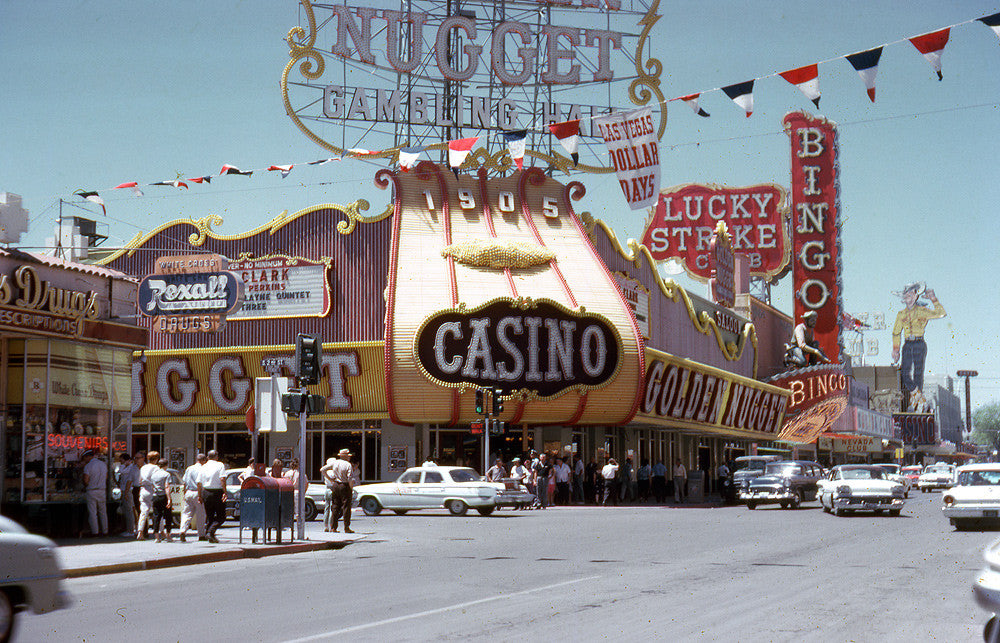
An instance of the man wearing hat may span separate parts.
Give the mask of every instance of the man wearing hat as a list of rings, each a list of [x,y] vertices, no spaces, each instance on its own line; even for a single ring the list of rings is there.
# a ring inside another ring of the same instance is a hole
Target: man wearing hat
[[[324,511],[324,531],[336,532],[339,519],[343,516],[344,533],[355,533],[350,528],[352,496],[351,478],[352,474],[351,455],[349,449],[344,448],[339,451],[337,459],[330,458],[320,471],[323,476],[328,488],[327,497],[327,511],[332,505],[332,514],[328,517]]]
[[[934,291],[926,288],[924,283],[917,282],[906,285],[902,291],[894,294],[900,296],[905,307],[897,313],[892,333],[893,340],[892,357],[893,363],[899,361],[901,370],[900,377],[905,398],[908,402],[913,392],[922,391],[924,367],[927,350],[924,335],[927,324],[930,320],[946,317],[946,311],[937,299]],[[923,295],[932,303],[931,308],[920,300]]]
[[[786,344],[786,352],[784,362],[786,366],[802,367],[814,365],[819,362],[830,363],[830,361],[821,350],[814,336],[814,329],[817,323],[818,316],[815,311],[808,311],[802,315],[802,321],[795,327],[791,343]]]
[[[106,483],[107,479],[107,468],[105,463],[96,457],[93,450],[87,449],[81,455],[84,464],[83,473],[83,482],[85,486],[86,501],[91,535],[95,536],[99,535],[104,536],[108,535],[107,497]]]

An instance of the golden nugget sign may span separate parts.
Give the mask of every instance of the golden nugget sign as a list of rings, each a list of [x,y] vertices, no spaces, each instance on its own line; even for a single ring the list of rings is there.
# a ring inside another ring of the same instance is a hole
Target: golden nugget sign
[[[739,377],[658,352],[647,350],[647,354],[653,357],[647,368],[645,392],[640,412],[645,415],[682,423],[695,423],[701,426],[712,425],[721,429],[775,434],[783,422],[788,396],[782,389]]]
[[[82,332],[82,319],[97,319],[99,311],[96,293],[77,291],[55,287],[48,281],[41,279],[32,267],[24,265],[16,269],[12,275],[0,274],[0,326],[22,330],[52,332],[57,334],[76,335]]]
[[[543,397],[557,394],[571,387],[602,385],[617,372],[620,354],[618,335],[608,322],[595,315],[577,314],[554,302],[542,300],[521,307],[510,299],[493,302],[475,311],[450,311],[435,315],[428,319],[416,336],[415,348],[420,365],[433,377],[447,383],[467,382],[475,385],[497,386],[505,391],[530,390]]]

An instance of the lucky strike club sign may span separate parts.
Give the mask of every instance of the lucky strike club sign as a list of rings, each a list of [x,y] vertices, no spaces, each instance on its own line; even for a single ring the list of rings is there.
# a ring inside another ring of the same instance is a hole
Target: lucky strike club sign
[[[783,124],[791,142],[791,168],[794,239],[793,255],[794,313],[797,320],[807,311],[819,313],[814,336],[826,356],[835,363],[840,363],[840,325],[842,306],[841,280],[840,276],[839,183],[837,130],[834,124],[822,118],[817,118],[803,112],[793,112],[784,117]]]
[[[751,277],[771,278],[781,272],[788,263],[791,244],[786,231],[787,213],[784,188],[774,183],[732,188],[714,185],[686,184],[661,191],[645,227],[642,242],[656,261],[679,258],[690,276],[706,281],[712,276],[712,239],[719,222],[724,222],[730,235],[732,253],[746,256]]]
[[[543,397],[555,395],[574,386],[599,386],[612,378],[618,369],[620,357],[619,336],[607,321],[594,315],[577,314],[551,301],[536,301],[527,311],[508,300],[498,300],[474,311],[450,311],[431,316],[416,334],[415,349],[419,363],[433,378],[447,383],[498,386],[505,392],[528,389]]]

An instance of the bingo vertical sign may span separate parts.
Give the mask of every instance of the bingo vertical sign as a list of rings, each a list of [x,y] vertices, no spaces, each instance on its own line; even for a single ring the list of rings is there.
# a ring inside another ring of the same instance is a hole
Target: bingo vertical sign
[[[835,363],[840,363],[840,325],[842,306],[842,287],[840,270],[839,191],[838,146],[836,125],[825,119],[814,117],[804,112],[792,112],[784,117],[783,124],[791,143],[791,196],[793,216],[793,273],[795,318],[800,320],[804,313],[814,311],[818,314],[815,337],[824,353]]]
[[[648,107],[594,119],[594,123],[606,144],[620,184],[631,210],[643,209],[655,205],[659,194],[660,176],[657,133],[653,121],[651,108]]]

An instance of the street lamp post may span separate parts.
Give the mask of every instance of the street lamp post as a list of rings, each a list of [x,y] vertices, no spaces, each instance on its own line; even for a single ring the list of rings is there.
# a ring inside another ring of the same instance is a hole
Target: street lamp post
[[[970,390],[970,378],[978,375],[978,371],[972,370],[958,370],[957,375],[965,378],[965,399],[966,421],[966,434],[971,433],[972,429],[971,424],[971,413]]]

